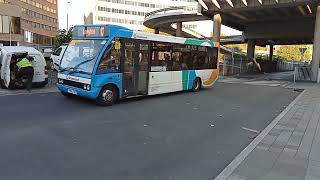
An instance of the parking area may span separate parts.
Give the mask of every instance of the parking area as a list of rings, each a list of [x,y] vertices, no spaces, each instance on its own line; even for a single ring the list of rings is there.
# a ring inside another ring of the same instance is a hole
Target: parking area
[[[57,81],[57,72],[52,70],[48,70],[48,83],[45,87],[39,88],[34,88],[33,87],[31,95],[32,94],[47,93],[58,92],[58,90],[55,85]],[[28,92],[24,89],[0,89],[0,96],[7,96],[18,95],[31,94]]]
[[[0,112],[1,116],[0,127],[0,170],[1,168],[0,179],[14,179],[53,180],[60,179],[73,180],[104,179],[121,180],[125,179],[138,180],[206,180],[215,178],[234,158],[241,151],[300,93],[281,87],[271,87],[257,85],[218,83],[214,88],[197,93],[185,92],[150,97],[125,100],[112,107],[97,107],[93,103],[80,99],[68,99],[57,93],[47,93],[7,96],[0,96]]]

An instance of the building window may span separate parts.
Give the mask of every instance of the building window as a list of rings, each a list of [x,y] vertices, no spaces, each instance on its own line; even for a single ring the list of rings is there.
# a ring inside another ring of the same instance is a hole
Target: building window
[[[20,26],[21,28],[20,22],[20,18],[16,17],[6,16],[1,16],[0,14],[0,33],[4,33],[9,34],[11,30],[12,35],[13,34],[20,34]]]
[[[32,43],[33,41],[33,33],[28,31],[24,31],[24,40],[25,42]]]
[[[7,16],[2,16],[2,24],[3,28],[2,32],[5,33],[9,34],[10,25],[11,17]]]

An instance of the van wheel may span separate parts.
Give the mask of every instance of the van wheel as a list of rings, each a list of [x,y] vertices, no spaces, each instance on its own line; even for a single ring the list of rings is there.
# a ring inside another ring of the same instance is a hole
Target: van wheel
[[[50,64],[49,65],[51,70],[56,70],[54,68],[54,64],[52,59],[50,59]]]
[[[118,96],[118,92],[114,86],[105,86],[101,91],[97,99],[96,100],[96,104],[100,106],[110,106],[114,104],[117,100]]]
[[[193,83],[192,90],[194,92],[198,92],[201,88],[201,82],[200,78],[196,78]]]
[[[0,82],[0,87],[3,89],[7,89],[7,88],[4,83],[4,80],[2,78]]]
[[[70,98],[74,97],[74,95],[69,93],[61,92],[62,95],[68,98]]]

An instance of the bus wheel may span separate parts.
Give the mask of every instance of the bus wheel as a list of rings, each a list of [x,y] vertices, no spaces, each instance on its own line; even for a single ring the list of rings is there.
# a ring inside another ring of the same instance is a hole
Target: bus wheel
[[[118,93],[115,87],[111,86],[107,86],[103,88],[100,93],[96,101],[96,104],[102,106],[110,106],[112,105],[117,101]]]
[[[193,83],[192,90],[194,92],[198,92],[201,88],[201,82],[200,78],[196,78]]]

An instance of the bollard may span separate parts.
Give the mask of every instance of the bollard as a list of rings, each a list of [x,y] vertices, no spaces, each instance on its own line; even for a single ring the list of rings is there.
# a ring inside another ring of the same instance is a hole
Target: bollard
[[[296,77],[297,67],[295,65],[294,70],[294,85],[296,82]]]
[[[240,57],[240,75],[242,72],[242,57]]]

